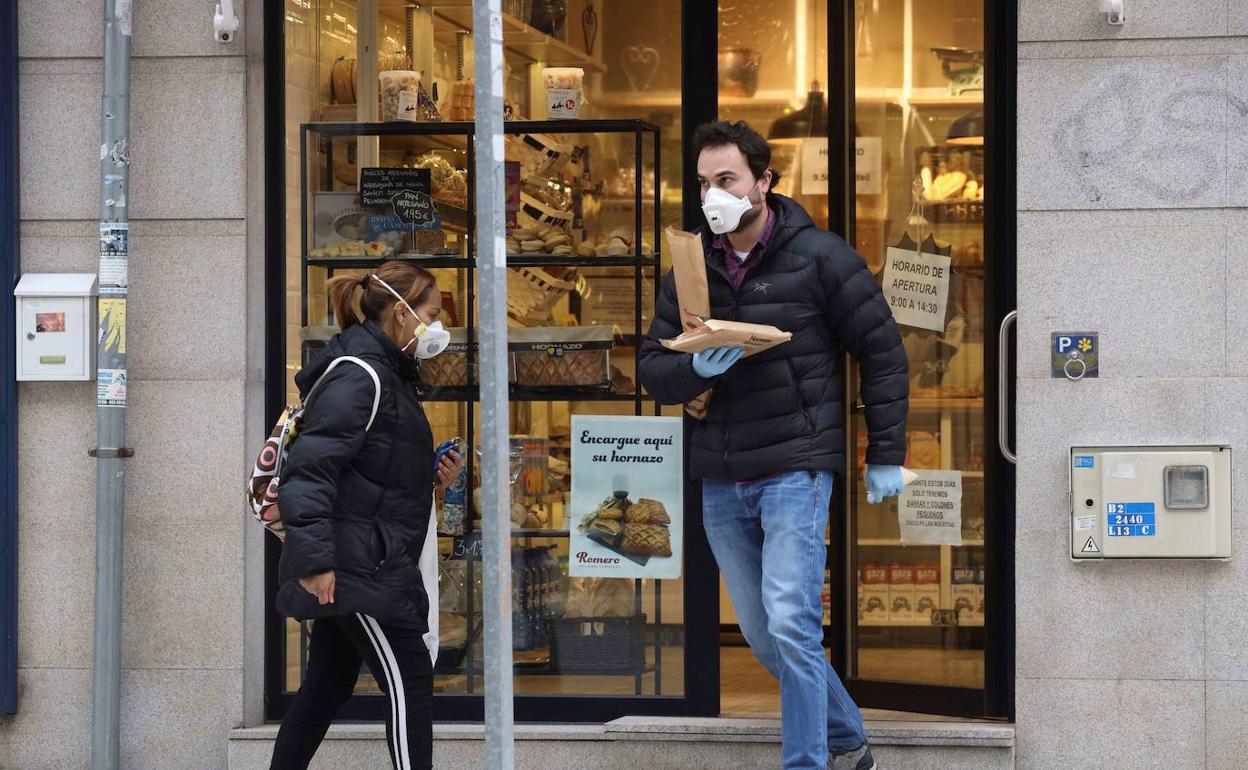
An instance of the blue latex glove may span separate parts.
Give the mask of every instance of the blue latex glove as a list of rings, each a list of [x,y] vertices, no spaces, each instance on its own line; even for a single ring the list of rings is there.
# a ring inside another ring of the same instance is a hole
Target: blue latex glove
[[[899,495],[904,487],[903,475],[901,467],[893,465],[870,465],[866,467],[865,479],[868,495],[868,503],[875,504],[881,502],[887,497]]]
[[[745,349],[738,347],[725,346],[708,349],[693,355],[693,368],[696,374],[705,379],[711,379],[725,372],[741,359]]]

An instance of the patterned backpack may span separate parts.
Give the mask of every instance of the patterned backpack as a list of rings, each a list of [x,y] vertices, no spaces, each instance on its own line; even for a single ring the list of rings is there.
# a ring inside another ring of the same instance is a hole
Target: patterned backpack
[[[287,406],[278,420],[257,458],[247,484],[246,497],[253,517],[283,542],[286,535],[281,521],[278,500],[280,476],[290,448],[298,436],[299,426],[306,407],[316,389],[328,374],[340,363],[346,361],[359,365],[367,371],[373,381],[375,388],[372,410],[366,429],[371,429],[378,410],[381,391],[380,381],[376,372],[367,362],[352,356],[342,356],[332,361],[326,370],[310,389],[304,404],[300,406]]]

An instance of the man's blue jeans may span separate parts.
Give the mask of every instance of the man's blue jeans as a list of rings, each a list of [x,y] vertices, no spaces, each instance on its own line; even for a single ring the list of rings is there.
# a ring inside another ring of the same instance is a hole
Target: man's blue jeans
[[[769,477],[755,482],[704,481],[703,518],[708,539],[728,589],[742,631],[755,656],[781,684],[783,768],[824,770],[829,752],[858,748],[866,739],[861,714],[828,661],[823,648],[822,589],[826,559],[825,535],[833,481],[831,473],[799,471]]]

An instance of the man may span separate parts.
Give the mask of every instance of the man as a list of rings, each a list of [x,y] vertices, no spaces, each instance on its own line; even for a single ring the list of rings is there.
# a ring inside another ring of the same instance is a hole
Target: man
[[[700,126],[693,143],[708,229],[702,230],[712,318],[773,325],[792,334],[792,341],[744,360],[740,349],[717,348],[694,355],[670,352],[659,343],[682,332],[673,275],[667,276],[641,356],[640,381],[662,404],[684,403],[713,387],[707,415],[694,426],[690,450],[690,475],[703,480],[703,523],[743,632],[754,653],[781,685],[783,768],[865,770],[876,768],[859,712],[824,654],[821,593],[826,559],[825,533],[835,470],[842,466],[846,439],[844,421],[844,350],[861,364],[861,394],[870,436],[866,476],[869,500],[876,502],[901,491],[908,395],[908,364],[892,314],[864,260],[836,235],[815,228],[809,215],[793,200],[770,192],[777,179],[766,140],[744,123]]]

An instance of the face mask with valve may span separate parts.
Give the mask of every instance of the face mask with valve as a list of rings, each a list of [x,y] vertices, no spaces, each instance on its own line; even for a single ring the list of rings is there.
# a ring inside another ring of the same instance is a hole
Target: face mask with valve
[[[732,232],[736,230],[743,216],[752,209],[754,205],[750,198],[754,188],[744,197],[738,197],[721,188],[710,188],[707,193],[702,205],[702,209],[712,232],[718,235]]]
[[[406,301],[388,284],[374,274],[371,278],[377,282],[397,299],[418,322],[411,339],[401,348],[405,352],[415,344],[413,354],[416,359],[429,359],[435,357],[446,349],[450,342],[450,332],[443,328],[442,322],[438,321],[428,324],[419,321],[419,317]]]

